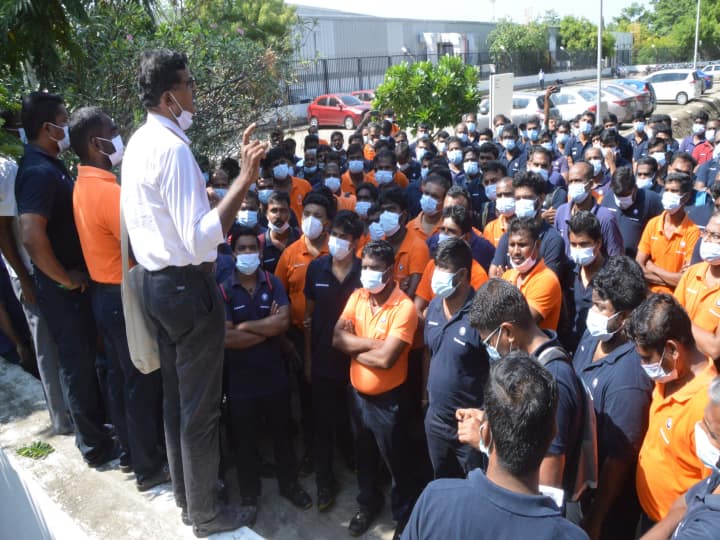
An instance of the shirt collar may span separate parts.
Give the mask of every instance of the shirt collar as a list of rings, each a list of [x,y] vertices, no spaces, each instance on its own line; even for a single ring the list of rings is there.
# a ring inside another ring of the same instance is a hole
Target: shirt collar
[[[594,367],[605,364],[616,364],[620,358],[633,351],[635,346],[633,341],[627,341],[627,342],[619,346],[602,358],[601,358],[596,361],[592,361],[585,367]],[[591,338],[585,343],[590,353],[591,359],[599,341],[598,338]]]
[[[700,373],[696,375],[693,379],[670,395],[666,397],[660,389],[664,390],[666,384],[660,383],[656,384],[655,391],[659,393],[660,397],[667,402],[673,401],[677,403],[685,403],[700,392],[706,392],[707,386],[710,380],[718,373],[712,364],[708,363],[708,367]]]
[[[266,275],[266,271],[260,268],[259,267],[256,271],[257,285],[264,284],[267,282]],[[242,287],[242,285],[237,278],[237,274],[234,268],[231,277],[231,287]]]
[[[677,227],[673,234],[674,235],[684,235],[685,231],[693,224],[690,219],[688,215],[686,209],[685,215],[681,223]],[[660,215],[660,219],[658,219],[657,224],[656,232],[659,234],[664,234],[664,223],[665,217],[668,213],[668,211],[664,210]]]
[[[78,165],[78,181],[82,179],[96,179],[98,180],[116,183],[116,175],[110,171],[96,167],[87,165]]]
[[[386,301],[382,304],[381,308],[390,307],[398,305],[403,299],[406,295],[401,291],[399,283],[396,280],[395,284],[395,288]],[[362,288],[360,292],[364,299],[369,300],[370,296],[370,292],[366,289]]]
[[[189,145],[191,141],[175,122],[163,116],[153,112],[148,111],[148,114],[146,123],[152,125],[161,126],[170,130],[184,142]]]
[[[550,498],[542,495],[530,495],[512,492],[494,483],[486,477],[485,473],[481,469],[477,469],[469,473],[467,480],[476,484],[486,498],[493,504],[505,510],[517,515],[532,517],[553,517],[561,515],[558,508]]]

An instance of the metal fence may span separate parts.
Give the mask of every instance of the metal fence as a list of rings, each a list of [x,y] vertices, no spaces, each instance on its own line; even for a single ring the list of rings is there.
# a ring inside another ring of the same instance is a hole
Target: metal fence
[[[288,86],[286,98],[289,104],[306,103],[321,94],[348,92],[356,90],[374,89],[382,83],[386,71],[389,67],[405,62],[410,63],[421,61],[437,62],[440,55],[406,55],[397,55],[303,60],[295,60],[292,65],[292,83]],[[596,65],[596,51],[569,51],[559,50],[554,58],[549,52],[515,53],[504,51],[498,54],[491,54],[489,50],[460,54],[466,64],[479,66],[481,79],[487,79],[492,72],[512,72],[517,76],[536,75],[541,67],[546,74],[551,72],[592,68]]]

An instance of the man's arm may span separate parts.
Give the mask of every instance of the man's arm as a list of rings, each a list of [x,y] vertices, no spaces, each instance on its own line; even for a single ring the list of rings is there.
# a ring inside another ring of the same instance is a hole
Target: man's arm
[[[692,333],[699,349],[711,358],[716,358],[720,357],[720,326],[713,332],[708,331],[693,323],[692,326]]]
[[[277,311],[267,317],[257,320],[246,321],[235,326],[235,329],[269,338],[282,334],[288,330],[290,323],[290,310],[288,305],[280,306],[273,305],[277,308]]]
[[[380,341],[381,346],[364,352],[357,355],[356,360],[367,367],[384,369],[388,369],[392,368],[405,348],[409,344],[394,336],[388,336],[384,341]]]
[[[415,292],[422,276],[422,274],[418,273],[412,273],[407,279],[406,277],[405,283],[406,287],[404,291],[411,300],[415,296]]]
[[[599,539],[603,523],[610,509],[624,488],[627,476],[634,473],[633,466],[635,460],[618,458],[607,458],[601,466],[599,475],[598,484],[593,503],[583,521],[582,525],[592,540]]]
[[[226,328],[225,335],[225,348],[232,349],[245,349],[261,343],[267,339],[267,338],[261,335],[239,330],[233,327],[234,328]]]
[[[559,489],[563,488],[562,482],[565,463],[566,459],[564,454],[547,454],[541,463],[539,474],[539,483],[546,486],[554,487]]]
[[[379,347],[384,343],[383,341],[366,338],[355,335],[352,322],[346,319],[339,318],[335,326],[333,336],[332,346],[347,355],[355,357],[372,349]]]
[[[650,284],[666,285],[664,281],[655,271],[656,265],[654,265],[650,259],[650,254],[638,251],[636,255],[636,260],[642,269],[645,279]]]
[[[36,300],[34,288],[31,277],[20,255],[13,230],[13,221],[17,218],[10,216],[0,216],[0,249],[19,279],[22,291],[22,296],[25,302],[29,304],[34,304]]]
[[[315,307],[315,301],[308,298],[307,293],[306,294],[305,314],[303,321],[304,345],[304,371],[305,377],[308,382],[311,382],[312,364],[312,317]],[[307,290],[307,283],[306,285],[306,292]]]
[[[681,495],[674,503],[666,516],[662,520],[658,522],[644,535],[639,540],[669,540],[680,523],[685,515],[687,508],[687,504],[685,499],[685,495]]]

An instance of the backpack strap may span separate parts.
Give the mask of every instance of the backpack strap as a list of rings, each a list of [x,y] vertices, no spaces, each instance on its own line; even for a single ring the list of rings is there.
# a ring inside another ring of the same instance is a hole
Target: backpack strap
[[[553,361],[558,360],[569,361],[569,357],[567,351],[563,348],[559,346],[553,346],[547,348],[540,353],[537,358],[541,365],[545,366],[549,363]]]
[[[270,276],[269,272],[266,270],[264,270],[266,281],[270,292],[272,293],[273,291],[273,285]]]
[[[225,289],[224,284],[219,284],[219,289],[224,300],[226,304],[229,304],[230,303],[229,298],[227,294]]]

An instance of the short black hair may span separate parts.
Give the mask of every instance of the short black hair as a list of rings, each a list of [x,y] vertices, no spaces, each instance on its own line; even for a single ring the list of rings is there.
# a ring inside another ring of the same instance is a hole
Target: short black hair
[[[483,165],[482,168],[483,172],[500,172],[504,178],[507,174],[507,168],[504,164],[499,161],[491,160]]]
[[[290,208],[290,202],[289,193],[282,191],[274,190],[269,196],[267,200],[266,206],[272,203],[279,204],[283,204]]]
[[[351,143],[348,147],[346,153],[349,157],[350,154],[358,154],[362,155],[363,153],[363,148],[361,144],[355,143]]]
[[[471,248],[465,241],[460,238],[451,238],[439,243],[435,258],[435,263],[436,267],[447,268],[456,272],[463,268],[468,269],[468,281],[469,279],[473,261]]]
[[[688,315],[684,309],[672,295],[665,293],[652,294],[634,310],[629,324],[627,328],[627,333],[639,346],[662,354],[666,341],[672,338],[687,347],[693,347],[695,343],[692,333],[692,324]]]
[[[548,163],[551,164],[553,160],[552,153],[545,148],[539,145],[535,145],[531,147],[531,148],[528,154],[528,160],[530,160],[533,154],[542,154],[548,159]]]
[[[490,153],[494,155],[496,160],[499,155],[499,150],[496,144],[489,142],[483,142],[478,148],[478,153]],[[490,135],[492,138],[492,133],[490,130]]]
[[[363,248],[362,252],[362,256],[377,259],[384,263],[388,269],[393,267],[395,260],[394,250],[391,244],[385,240],[369,241]]]
[[[672,156],[670,162],[670,166],[674,163],[679,160],[689,162],[692,164],[693,170],[697,165],[697,161],[690,153],[686,152],[675,152]]]
[[[698,120],[698,119],[704,122],[705,123],[707,123],[709,119],[709,114],[705,111],[701,110],[694,114],[693,120]]]
[[[676,182],[680,184],[680,190],[682,194],[687,194],[693,192],[693,181],[692,176],[684,173],[676,173],[678,172],[668,174],[665,179],[665,185],[672,182]]]
[[[303,149],[308,149],[308,147],[316,148],[319,144],[319,139],[318,135],[314,134],[309,134],[305,136]]]
[[[604,129],[601,134],[601,144],[608,145],[613,143],[617,143],[617,135],[615,129]]]
[[[381,191],[380,190],[379,201],[380,206],[381,206],[387,203],[391,203],[397,205],[405,212],[408,208],[408,203],[405,195],[401,188],[397,187],[392,187]]]
[[[558,395],[557,384],[550,372],[535,359],[525,352],[513,351],[491,366],[489,378],[485,388],[485,409],[496,457],[500,466],[512,475],[523,476],[538,470],[554,436]]]
[[[652,157],[648,156],[646,157],[640,158],[636,163],[636,167],[642,165],[648,165],[652,167],[653,173],[656,173],[659,167],[658,168],[658,163],[656,159]]]
[[[463,235],[469,233],[473,226],[472,219],[472,214],[463,206],[456,205],[443,208],[442,218],[450,218],[460,229]]]
[[[503,137],[504,139],[506,135],[514,136],[512,137],[516,138],[518,137],[518,129],[516,125],[512,124],[505,124],[503,130],[502,135],[502,139]]]
[[[179,71],[187,67],[188,61],[187,56],[183,53],[162,48],[147,50],[142,53],[137,77],[137,81],[143,106],[147,108],[159,106],[161,95],[181,82]]]
[[[618,167],[612,175],[611,184],[611,188],[614,194],[616,195],[630,192],[636,185],[635,177],[630,167]]]
[[[463,149],[463,158],[464,158],[469,154],[473,154],[477,159],[479,153],[477,147],[476,147],[472,145],[469,145]]]
[[[44,123],[49,122],[54,123],[60,110],[64,105],[64,100],[60,95],[43,92],[32,92],[23,98],[22,104],[21,115],[22,124],[29,142],[36,140]]]
[[[461,197],[463,197],[467,202],[468,207],[470,207],[472,203],[471,196],[467,189],[462,186],[458,185],[454,185],[446,192],[446,198],[450,198],[455,199]]]
[[[360,239],[364,232],[364,223],[356,213],[350,210],[340,210],[332,221],[332,229],[341,229],[343,233],[351,235],[354,240]]]
[[[533,241],[536,242],[540,239],[541,231],[541,225],[539,225],[534,217],[520,218],[516,217],[512,219],[508,228],[508,238],[523,231],[528,231]]]
[[[431,183],[440,186],[444,191],[446,195],[448,191],[452,186],[452,181],[438,171],[433,170],[421,181],[421,185],[425,185]]]
[[[574,234],[586,233],[592,239],[595,241],[602,240],[602,234],[601,225],[598,219],[592,211],[579,211],[567,222],[568,226],[568,230]]]
[[[356,187],[356,194],[362,190],[367,190],[370,194],[370,196],[373,201],[377,201],[379,196],[379,189],[375,185],[368,182],[363,182]]]
[[[513,190],[522,187],[527,187],[533,190],[537,197],[546,193],[546,181],[538,174],[531,171],[526,171],[522,172],[518,172],[513,179]]]
[[[658,146],[662,145],[662,152],[666,152],[667,148],[667,144],[665,140],[661,138],[654,137],[648,141],[648,151]]]
[[[245,236],[252,236],[254,239],[258,248],[260,247],[260,242],[257,234],[252,228],[245,226],[236,224],[232,227],[230,235],[232,243],[232,248],[234,252],[238,238]]]
[[[585,110],[580,116],[581,118],[584,116],[588,116],[592,118],[592,123],[594,124],[596,120],[596,116],[595,113],[589,110]]]
[[[315,188],[304,196],[302,203],[303,208],[311,203],[325,208],[328,220],[333,220],[335,216],[337,208],[337,201],[328,188],[323,185],[319,184],[315,186]],[[329,197],[327,193],[330,193]]]
[[[82,162],[86,162],[89,157],[90,138],[99,136],[103,127],[103,118],[107,114],[99,107],[83,107],[74,111],[70,118],[69,125],[69,130],[71,146]]]
[[[248,190],[245,195],[245,199],[249,199],[253,202],[257,203],[258,208],[260,205],[259,196],[257,192],[253,190]]]
[[[231,157],[227,157],[222,160],[220,167],[222,169],[226,172],[228,176],[230,181],[234,180],[240,173],[240,167],[239,162],[235,159]]]
[[[264,159],[264,166],[268,167],[268,168],[272,167],[272,164],[279,161],[288,162],[290,161],[283,148],[277,147],[269,149]]]
[[[648,295],[648,289],[642,269],[635,260],[623,255],[610,257],[594,277],[591,282],[593,289],[601,299],[609,301],[616,311],[631,311],[638,307]]]
[[[390,159],[394,167],[397,162],[396,158],[395,153],[387,149],[383,149],[376,153],[374,160],[375,167],[379,161],[383,159]]]
[[[522,329],[530,329],[533,323],[533,318],[527,301],[519,289],[512,284],[502,279],[492,278],[480,287],[476,293],[468,315],[471,326],[482,332],[495,331],[502,323],[510,322]]]

